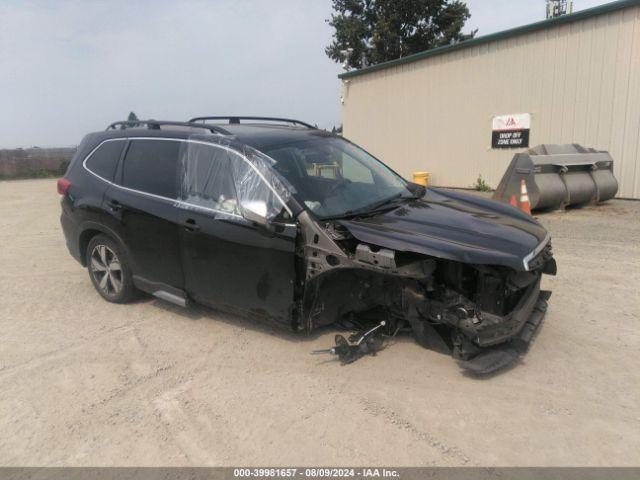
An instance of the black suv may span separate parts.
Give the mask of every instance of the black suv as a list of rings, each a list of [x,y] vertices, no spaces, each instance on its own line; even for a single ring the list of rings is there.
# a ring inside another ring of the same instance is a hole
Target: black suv
[[[106,131],[86,135],[57,189],[62,196],[62,225],[69,251],[87,270],[96,289],[108,302],[127,302],[140,290],[185,307],[192,300],[304,332],[339,321],[357,332],[347,340],[338,334],[335,347],[328,350],[347,362],[377,348],[381,339],[409,327],[423,346],[450,351],[468,369],[486,373],[507,364],[526,348],[543,316],[550,292],[539,290],[542,273],[556,274],[548,233],[533,218],[510,206],[467,194],[428,188],[410,183],[362,149],[343,138],[295,120],[254,117],[199,117],[187,122],[142,121],[113,123]]]

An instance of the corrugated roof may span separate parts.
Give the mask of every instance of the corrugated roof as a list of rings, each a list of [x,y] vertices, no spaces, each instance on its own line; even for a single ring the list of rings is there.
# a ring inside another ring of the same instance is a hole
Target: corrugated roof
[[[458,43],[435,48],[397,59],[373,65],[360,69],[342,73],[337,77],[344,79],[361,75],[395,66],[413,62],[426,58],[447,53],[482,44],[544,29],[592,17],[609,13],[633,6],[640,6],[640,0],[621,0],[577,12],[494,33]]]

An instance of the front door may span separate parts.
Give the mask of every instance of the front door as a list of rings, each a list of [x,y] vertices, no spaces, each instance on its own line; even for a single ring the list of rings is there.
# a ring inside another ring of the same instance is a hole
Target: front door
[[[268,226],[261,226],[247,220],[241,216],[235,178],[238,171],[250,175],[249,166],[241,156],[225,147],[210,144],[189,142],[188,147],[183,150],[181,161],[181,181],[178,214],[186,292],[199,302],[231,310],[238,310],[245,314],[289,326],[294,299],[296,225],[274,221]],[[253,185],[253,193],[261,191],[259,185]],[[264,182],[258,175],[251,180]]]

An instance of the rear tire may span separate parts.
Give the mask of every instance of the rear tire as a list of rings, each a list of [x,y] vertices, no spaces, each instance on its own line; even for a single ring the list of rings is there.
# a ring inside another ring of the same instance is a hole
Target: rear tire
[[[89,275],[94,286],[100,295],[106,300],[113,303],[125,303],[135,298],[137,291],[133,283],[131,268],[123,248],[114,240],[103,234],[99,234],[90,239],[86,252],[86,262]]]

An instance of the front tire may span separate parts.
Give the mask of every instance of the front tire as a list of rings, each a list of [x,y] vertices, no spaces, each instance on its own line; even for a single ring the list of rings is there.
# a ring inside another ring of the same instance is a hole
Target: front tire
[[[88,244],[86,252],[86,262],[89,275],[94,286],[100,295],[106,300],[113,303],[125,303],[135,298],[136,290],[132,278],[131,268],[123,248],[111,238],[102,234],[93,237]]]

